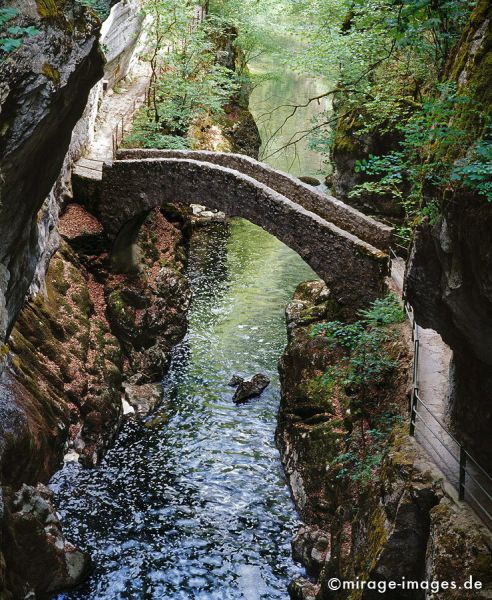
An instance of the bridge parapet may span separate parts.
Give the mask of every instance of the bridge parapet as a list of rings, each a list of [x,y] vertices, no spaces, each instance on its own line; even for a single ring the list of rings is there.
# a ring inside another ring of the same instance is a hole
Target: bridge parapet
[[[99,215],[107,232],[115,238],[123,225],[138,214],[170,202],[185,204],[198,203],[222,211],[231,216],[240,216],[264,228],[297,252],[328,284],[335,298],[343,307],[347,316],[353,316],[357,310],[364,307],[384,293],[386,276],[388,272],[388,256],[383,252],[300,205],[255,179],[238,171],[212,163],[180,158],[139,158],[118,160],[103,167],[103,184]]]
[[[393,229],[386,225],[375,220],[332,196],[318,192],[311,186],[305,184],[297,178],[247,156],[238,154],[204,151],[136,149],[126,149],[118,151],[117,159],[134,159],[165,158],[188,159],[207,162],[229,168],[249,176],[300,205],[309,211],[313,212],[342,229],[349,232],[379,249],[388,252],[391,242]]]

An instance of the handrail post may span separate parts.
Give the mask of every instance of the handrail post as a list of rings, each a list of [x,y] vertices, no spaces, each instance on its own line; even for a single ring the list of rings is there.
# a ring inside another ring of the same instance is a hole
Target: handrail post
[[[467,457],[465,449],[462,444],[460,446],[459,472],[459,500],[463,501],[465,497],[466,477],[466,469]]]
[[[417,397],[417,389],[414,385],[412,392],[411,400],[410,417],[410,428],[409,433],[412,438],[415,434],[415,430],[418,398]]]

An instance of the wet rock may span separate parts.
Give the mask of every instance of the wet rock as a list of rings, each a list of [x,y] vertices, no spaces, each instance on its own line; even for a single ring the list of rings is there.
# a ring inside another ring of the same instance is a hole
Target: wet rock
[[[316,526],[309,526],[301,526],[292,541],[292,550],[294,560],[304,565],[309,575],[318,576],[325,563],[330,557],[330,533],[321,529]]]
[[[9,518],[8,541],[6,548],[7,564],[17,572],[23,574],[22,594],[14,597],[23,597],[27,591],[37,596],[76,586],[87,573],[90,565],[90,559],[87,555],[65,540],[52,500],[53,493],[45,486],[39,483],[35,488],[24,484],[17,493],[9,494],[6,505]]]
[[[302,176],[298,179],[304,183],[315,187],[321,185],[321,181],[314,177],[308,176]]]
[[[291,600],[316,600],[319,590],[319,585],[316,584],[304,578],[298,578],[290,583],[288,587],[289,597],[290,595]]]
[[[191,292],[188,281],[177,268],[159,265],[160,258],[156,243],[152,236],[152,224],[156,222],[163,231],[162,235],[174,236],[171,241],[175,246],[168,245],[168,253],[174,252],[171,259],[175,259],[179,236],[177,231],[170,223],[165,224],[161,215],[155,214],[153,219],[148,219],[143,225],[139,235],[139,244],[145,251],[142,256],[145,266],[138,277],[127,277],[122,281],[118,278],[107,287],[106,294],[108,309],[108,318],[113,330],[121,341],[128,359],[126,367],[126,374],[131,384],[153,383],[160,380],[169,366],[172,348],[185,335],[187,327],[186,315],[191,299]]]
[[[264,374],[256,374],[249,380],[243,380],[238,383],[236,390],[233,397],[233,401],[237,404],[246,402],[250,398],[259,396],[268,385],[269,385],[270,381]]]
[[[205,206],[197,204],[191,204],[192,213],[191,222],[195,225],[201,225],[214,222],[223,222],[226,220],[226,216],[224,212],[216,210],[208,210]]]
[[[126,401],[134,411],[135,416],[140,420],[141,420],[151,413],[162,400],[163,391],[162,384],[158,383],[154,384],[148,384],[136,385],[127,383],[123,385],[124,389],[124,397]]]
[[[232,387],[236,387],[240,385],[240,384],[244,382],[244,380],[241,376],[235,375],[233,375],[228,383],[228,386]]]

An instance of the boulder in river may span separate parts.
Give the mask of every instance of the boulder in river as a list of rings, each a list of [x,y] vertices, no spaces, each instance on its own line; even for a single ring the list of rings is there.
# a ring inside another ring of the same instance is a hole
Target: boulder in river
[[[237,387],[232,400],[237,404],[244,403],[250,398],[260,396],[264,389],[269,385],[270,381],[265,375],[260,373],[255,375],[249,380],[245,380],[238,376],[234,375],[229,383],[230,386]]]
[[[232,387],[236,387],[240,385],[240,384],[244,382],[244,380],[241,376],[235,375],[233,375],[230,380],[228,384],[228,386]]]
[[[151,413],[162,400],[163,390],[161,383],[151,384],[144,384],[138,385],[126,383],[124,386],[124,398],[127,404],[130,408],[125,412],[129,413],[133,412],[138,420],[142,420]]]

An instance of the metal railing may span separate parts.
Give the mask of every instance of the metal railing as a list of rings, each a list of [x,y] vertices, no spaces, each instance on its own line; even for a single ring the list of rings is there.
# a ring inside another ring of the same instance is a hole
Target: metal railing
[[[137,101],[138,100],[134,99],[132,105],[125,113],[119,116],[113,129],[112,134],[112,145],[113,159],[115,159],[119,147],[124,137],[125,133],[125,128],[132,124],[134,115],[136,111],[137,107]],[[146,100],[144,98],[143,102]]]
[[[412,327],[412,339],[414,346],[412,385],[412,392],[410,404],[410,435],[416,438],[428,453],[458,493],[459,500],[467,502],[488,527],[492,530],[492,478],[487,472],[467,450],[464,444],[458,440],[441,419],[435,415],[431,408],[421,397],[419,385],[419,364],[421,343],[419,333],[419,327],[415,320],[413,310],[409,303],[404,298],[404,307]]]

